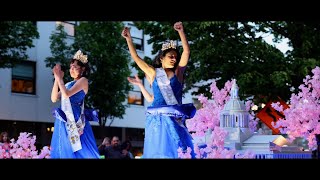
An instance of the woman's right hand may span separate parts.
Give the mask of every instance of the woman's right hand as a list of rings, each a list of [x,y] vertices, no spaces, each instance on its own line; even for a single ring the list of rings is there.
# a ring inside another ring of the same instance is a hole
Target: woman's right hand
[[[52,69],[55,79],[62,78],[64,75],[64,73],[61,69],[61,65],[60,64],[56,64],[53,69],[53,71]]]
[[[121,34],[125,39],[131,39],[130,28],[126,27],[125,26]]]
[[[57,65],[56,65],[52,68],[52,72],[55,78],[56,78],[57,70]]]

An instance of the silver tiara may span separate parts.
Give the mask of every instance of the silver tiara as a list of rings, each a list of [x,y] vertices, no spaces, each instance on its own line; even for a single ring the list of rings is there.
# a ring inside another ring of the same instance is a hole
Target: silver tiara
[[[80,61],[84,64],[85,64],[88,62],[87,58],[88,60],[87,55],[85,55],[80,51],[82,50],[78,50],[74,56],[73,59],[79,60]]]
[[[172,49],[176,49],[176,45],[173,40],[170,40],[170,42],[164,43],[163,43],[161,51],[162,50],[163,51],[167,49],[174,48]]]

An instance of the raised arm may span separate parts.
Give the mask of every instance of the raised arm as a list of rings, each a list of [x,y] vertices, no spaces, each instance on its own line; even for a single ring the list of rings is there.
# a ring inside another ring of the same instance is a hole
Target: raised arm
[[[127,78],[129,82],[133,84],[138,86],[140,89],[143,95],[148,102],[152,102],[154,98],[154,96],[147,91],[142,83],[141,79],[136,75],[135,74],[135,78],[127,77],[129,78]]]
[[[55,80],[56,80],[60,90],[61,95],[65,97],[69,97],[73,95],[83,89],[86,94],[88,90],[88,79],[84,77],[82,77],[69,89],[66,88],[64,83],[63,78],[64,74],[62,70],[61,72],[61,68],[60,65],[56,65],[54,70]]]
[[[58,81],[55,79],[54,84],[52,88],[51,96],[51,100],[54,104],[56,102],[60,99],[61,93],[59,91]]]
[[[187,64],[189,59],[190,53],[190,49],[189,44],[187,40],[186,36],[184,32],[184,28],[183,27],[182,22],[176,22],[174,25],[174,29],[178,32],[182,43],[183,50],[179,64],[179,67],[185,67]]]
[[[183,22],[176,22],[174,25],[174,29],[178,32],[180,37],[183,49],[183,52],[182,52],[180,61],[178,66],[176,69],[175,73],[177,76],[180,82],[183,82],[184,78],[183,74],[184,74],[185,69],[189,59],[190,53],[190,49],[189,44],[186,37],[182,23]]]
[[[58,69],[57,65],[55,65],[52,70],[52,72],[54,76],[55,79],[54,82],[52,89],[51,96],[51,101],[54,103],[58,101],[59,99],[60,101],[61,96],[61,92],[59,92],[59,87],[57,79],[56,79],[58,71],[57,69]]]
[[[122,32],[122,35],[126,40],[129,50],[131,56],[135,62],[139,67],[140,69],[146,73],[149,77],[153,77],[155,76],[155,72],[154,68],[149,66],[146,62],[139,57],[137,53],[134,45],[132,39],[130,32],[130,29],[127,27],[125,27]]]

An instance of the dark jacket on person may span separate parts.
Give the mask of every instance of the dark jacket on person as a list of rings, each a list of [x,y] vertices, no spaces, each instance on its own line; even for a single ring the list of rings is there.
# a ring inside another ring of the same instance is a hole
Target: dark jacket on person
[[[115,146],[117,147],[109,146],[107,147],[106,147],[102,153],[104,153],[105,159],[130,159],[129,155],[124,155],[122,152],[121,146]]]

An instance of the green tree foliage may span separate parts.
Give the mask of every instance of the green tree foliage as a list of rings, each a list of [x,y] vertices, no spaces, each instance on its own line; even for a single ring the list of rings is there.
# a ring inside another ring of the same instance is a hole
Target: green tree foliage
[[[269,97],[267,99],[279,96],[285,99],[289,99],[290,87],[285,83],[291,78],[289,73],[290,71],[288,64],[289,62],[281,51],[265,42],[262,36],[256,33],[261,32],[257,24],[250,22],[219,21],[215,22],[183,22],[185,31],[190,44],[191,53],[185,80],[185,91],[196,87],[197,91],[193,94],[198,94],[203,93],[207,96],[209,96],[210,83],[198,83],[218,78],[217,85],[221,89],[225,82],[233,78],[237,78],[237,82],[240,87],[240,96],[243,98],[256,95],[257,100],[266,100],[260,97]],[[152,43],[155,54],[161,47],[162,42],[167,39],[178,40],[178,35],[172,28],[174,22],[134,22],[139,29],[143,29],[145,34],[149,34],[151,38],[148,43]]]
[[[67,71],[69,67],[71,58],[72,58],[72,52],[74,51],[71,46],[71,42],[68,42],[67,35],[67,34],[64,30],[64,26],[60,24],[60,25],[56,27],[56,31],[51,34],[50,39],[50,47],[52,56],[45,59],[46,65],[46,67],[54,68],[55,64],[61,64],[61,66],[65,73],[64,76],[64,81],[67,82],[72,80],[69,73]]]
[[[88,94],[88,105],[99,110],[100,121],[100,125],[105,126],[107,119],[113,120],[115,117],[122,118],[127,106],[124,103],[131,88],[126,78],[131,75],[130,74],[129,64],[130,60],[127,48],[126,43],[122,37],[121,32],[123,28],[123,24],[120,22],[87,22],[85,23],[81,23],[76,30],[77,34],[74,45],[75,49],[81,49],[88,54],[88,59],[91,67],[90,84],[90,88]]]
[[[311,73],[311,70],[320,65],[320,23],[311,21],[305,22],[299,22],[285,21],[277,22],[271,21],[269,22],[263,22],[259,23],[261,29],[267,29],[271,33],[275,35],[274,41],[277,42],[281,41],[282,38],[289,38],[289,46],[292,47],[292,51],[288,51],[286,54],[286,57],[290,67],[288,73],[290,77],[291,82],[290,83],[295,89],[296,94],[298,89],[297,87],[301,84],[303,79],[306,75]]]
[[[34,47],[33,40],[39,38],[39,34],[36,27],[32,22],[26,21],[20,22],[22,21],[1,21],[0,24],[0,68],[11,68],[14,64],[20,60],[25,60],[29,58],[26,53],[26,49]]]

